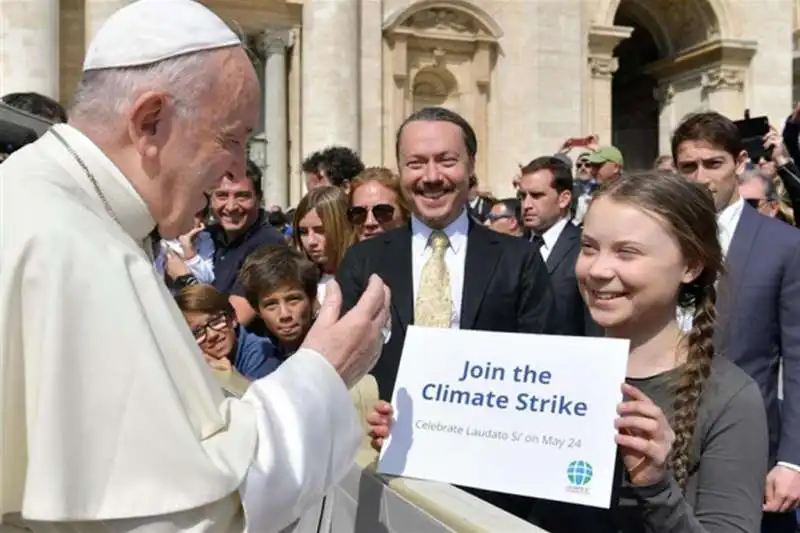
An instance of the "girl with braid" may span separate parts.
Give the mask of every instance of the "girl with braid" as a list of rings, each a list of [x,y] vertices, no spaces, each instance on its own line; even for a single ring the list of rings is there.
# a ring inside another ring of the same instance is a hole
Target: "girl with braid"
[[[532,503],[531,521],[552,533],[639,533],[751,533],[759,531],[768,458],[768,440],[765,410],[759,389],[750,377],[715,351],[712,342],[715,320],[716,286],[723,264],[713,200],[706,188],[675,175],[639,174],[620,178],[597,190],[584,220],[582,247],[576,266],[578,285],[595,322],[606,329],[607,336],[630,339],[631,352],[617,420],[618,461],[611,510],[605,510],[540,500]],[[374,447],[380,447],[388,434],[391,406],[381,402],[368,417]],[[685,335],[676,321],[676,306],[693,310],[693,328]]]

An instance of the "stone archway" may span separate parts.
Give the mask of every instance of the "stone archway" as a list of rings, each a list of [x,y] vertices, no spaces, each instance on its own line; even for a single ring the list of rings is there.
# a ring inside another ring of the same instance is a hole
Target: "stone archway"
[[[389,15],[384,24],[384,100],[387,110],[384,120],[384,160],[388,161],[394,158],[395,135],[398,127],[411,112],[426,105],[441,105],[457,111],[469,121],[475,130],[480,146],[486,146],[488,139],[488,109],[491,74],[495,61],[498,41],[503,31],[490,15],[469,0],[421,0]],[[486,151],[478,150],[477,173],[484,176],[489,165],[485,158]]]
[[[739,31],[731,26],[733,5],[723,0],[601,0],[597,18],[604,24],[591,27],[589,39],[590,74],[592,89],[599,94],[592,100],[592,127],[605,139],[618,145],[626,156],[626,168],[649,168],[658,153],[668,153],[670,133],[684,115],[702,108],[712,108],[731,116],[740,116],[743,110],[745,74],[756,47],[756,43],[731,38]]]

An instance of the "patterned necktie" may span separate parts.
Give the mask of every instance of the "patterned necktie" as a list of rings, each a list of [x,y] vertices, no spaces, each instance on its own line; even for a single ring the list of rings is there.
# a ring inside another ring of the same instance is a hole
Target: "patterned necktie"
[[[419,326],[449,328],[452,320],[452,299],[450,285],[450,278],[445,259],[445,253],[449,244],[448,237],[440,231],[434,231],[431,235],[429,243],[432,249],[432,255],[423,267],[416,301],[414,323]]]

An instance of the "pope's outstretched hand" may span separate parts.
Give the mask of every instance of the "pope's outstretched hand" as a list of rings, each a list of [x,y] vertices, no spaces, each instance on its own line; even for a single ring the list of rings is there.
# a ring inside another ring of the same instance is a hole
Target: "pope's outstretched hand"
[[[341,289],[335,280],[327,284],[325,298],[319,314],[313,326],[306,337],[302,347],[314,350],[327,359],[342,378],[349,389],[353,386],[374,367],[382,350],[384,338],[381,332],[389,317],[391,297],[390,290],[377,275],[371,275],[366,289],[356,305],[340,319],[340,312],[342,301]]]

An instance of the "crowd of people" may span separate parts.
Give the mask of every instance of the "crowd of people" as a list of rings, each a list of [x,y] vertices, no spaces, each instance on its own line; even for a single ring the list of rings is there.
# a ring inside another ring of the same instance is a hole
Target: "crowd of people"
[[[148,89],[98,123],[102,107],[81,108],[120,71],[133,68],[130,57],[89,62],[71,110],[35,93],[6,95],[2,101],[58,123],[43,137],[0,163],[3,232],[0,323],[0,423],[0,487],[0,516],[22,515],[28,528],[52,531],[41,524],[102,521],[113,531],[166,520],[176,530],[243,531],[242,504],[251,530],[279,530],[341,478],[362,436],[344,393],[369,371],[377,381],[381,399],[367,419],[373,446],[380,450],[392,427],[391,399],[408,326],[631,339],[628,370],[617,420],[618,463],[611,509],[597,509],[474,489],[464,489],[551,532],[795,532],[800,498],[800,237],[793,214],[800,204],[800,105],[779,130],[765,134],[759,156],[748,152],[734,121],[712,110],[686,116],[671,136],[671,150],[648,169],[627,169],[622,151],[595,138],[570,139],[554,154],[533,155],[512,180],[515,196],[498,200],[482,190],[474,167],[479,145],[472,126],[455,111],[431,106],[410,114],[396,132],[397,169],[367,165],[349,147],[333,146],[308,155],[302,166],[307,193],[292,209],[272,205],[263,193],[261,172],[242,148],[254,120],[256,80],[240,42],[208,11],[189,0],[174,0],[193,19],[193,40],[207,28],[210,40],[188,55],[225,81],[210,84],[204,102],[226,102],[230,112],[203,116],[193,129],[176,126],[184,115],[157,92],[171,89],[147,70],[137,70]],[[191,165],[174,145],[200,146],[224,114],[225,160],[214,150],[191,152],[209,164]],[[171,56],[154,50],[152,63],[186,60],[186,47],[179,42]],[[163,31],[158,15],[133,7],[122,9],[132,17],[151,16],[152,32]],[[159,497],[133,495],[162,481],[165,470],[172,476]],[[37,218],[17,203],[34,197],[47,216]],[[80,479],[104,468],[101,485]],[[201,352],[214,386],[195,363]],[[239,99],[220,98],[234,81]],[[105,33],[119,36],[122,14]],[[88,375],[107,382],[87,385]]]

